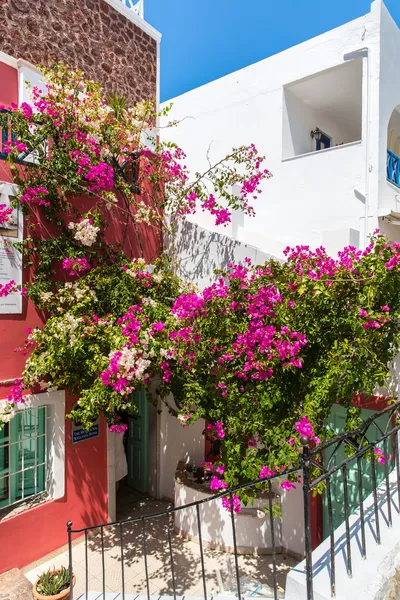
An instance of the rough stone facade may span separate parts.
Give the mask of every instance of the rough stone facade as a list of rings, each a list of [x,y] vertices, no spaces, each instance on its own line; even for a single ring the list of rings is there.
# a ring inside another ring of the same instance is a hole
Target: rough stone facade
[[[90,79],[102,82],[106,91],[111,94],[116,91],[120,94],[126,96],[131,104],[144,99],[156,99],[157,67],[157,42],[145,32],[103,0],[34,0],[0,0],[0,20],[1,24],[0,50],[16,58],[24,59],[34,64],[48,64],[53,60],[59,60],[74,68],[82,68]]]

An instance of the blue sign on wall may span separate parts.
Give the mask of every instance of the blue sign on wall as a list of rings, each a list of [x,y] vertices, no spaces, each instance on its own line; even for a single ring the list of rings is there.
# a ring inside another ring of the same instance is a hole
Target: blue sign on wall
[[[99,417],[94,420],[92,425],[89,430],[84,429],[81,422],[77,419],[73,420],[72,425],[72,444],[76,443],[99,436],[100,432],[100,421]],[[74,404],[73,410],[79,408],[79,404]]]
[[[78,429],[73,429],[72,434],[72,443],[75,443],[98,436],[99,434],[99,424],[97,424],[92,426],[90,430],[88,431],[82,428]]]

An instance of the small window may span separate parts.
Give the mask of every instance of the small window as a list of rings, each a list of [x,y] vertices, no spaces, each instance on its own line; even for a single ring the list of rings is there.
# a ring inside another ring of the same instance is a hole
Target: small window
[[[6,151],[6,147],[8,142],[15,141],[16,137],[11,128],[11,119],[10,117],[11,111],[4,109],[0,109],[0,128],[1,132],[0,147],[0,158],[7,158],[8,154]]]
[[[47,451],[46,428],[46,406],[40,407],[17,411],[14,417],[3,428],[0,432],[0,509],[8,506],[46,490],[46,463]]]
[[[329,148],[331,147],[331,137],[321,131],[319,131],[319,135],[316,139],[316,149],[317,151]]]

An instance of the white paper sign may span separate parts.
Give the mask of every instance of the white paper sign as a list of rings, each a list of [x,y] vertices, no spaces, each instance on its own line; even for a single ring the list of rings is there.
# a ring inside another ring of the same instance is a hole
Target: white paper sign
[[[12,214],[10,221],[5,225],[0,225],[0,284],[3,286],[13,280],[18,285],[22,285],[22,255],[13,246],[13,242],[20,242],[23,238],[23,224],[22,213],[20,209],[15,209]],[[22,298],[19,290],[4,297],[0,297],[0,314],[18,314],[22,313]],[[0,182],[0,205],[10,206],[11,199],[17,194],[18,188],[15,184],[4,182]]]

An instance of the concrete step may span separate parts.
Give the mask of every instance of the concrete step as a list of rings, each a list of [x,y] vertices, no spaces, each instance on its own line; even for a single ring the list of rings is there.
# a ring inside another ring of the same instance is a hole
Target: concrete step
[[[15,568],[0,575],[0,600],[32,600],[32,584],[22,574],[19,569]]]

